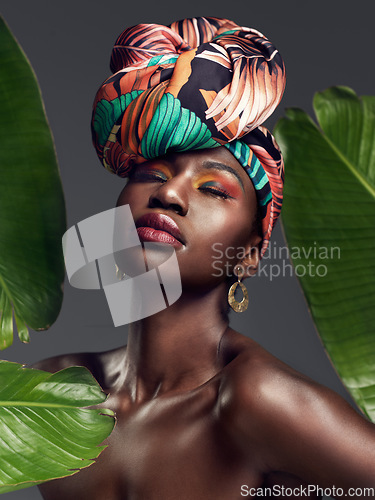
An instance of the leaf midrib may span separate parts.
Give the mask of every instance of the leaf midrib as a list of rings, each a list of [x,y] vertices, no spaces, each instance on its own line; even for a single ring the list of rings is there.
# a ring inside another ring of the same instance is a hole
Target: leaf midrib
[[[368,182],[365,177],[363,177],[347,158],[336,146],[328,137],[322,129],[322,134],[321,134],[323,138],[337,155],[343,162],[364,187],[370,194],[375,199],[375,189]]]
[[[0,287],[6,295],[11,304],[11,307],[14,308],[14,304],[11,293],[10,293],[9,289],[6,284],[0,272]]]
[[[70,405],[55,403],[34,402],[20,401],[1,401],[0,404],[0,409],[3,407],[10,407],[15,406],[28,407],[51,408],[69,408],[82,409],[82,407],[78,405]],[[95,405],[99,403],[97,403],[92,403],[92,405]]]

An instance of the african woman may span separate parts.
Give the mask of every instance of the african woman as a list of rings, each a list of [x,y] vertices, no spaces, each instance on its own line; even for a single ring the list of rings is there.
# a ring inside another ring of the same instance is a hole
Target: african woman
[[[231,329],[228,319],[228,301],[235,310],[242,310],[246,301],[237,301],[230,287],[255,273],[282,206],[283,160],[272,135],[260,125],[271,114],[282,97],[285,81],[283,61],[274,46],[260,33],[219,18],[196,18],[173,23],[170,27],[140,24],[123,32],[115,43],[111,63],[113,75],[101,87],[95,99],[92,124],[94,145],[105,168],[129,180],[119,195],[117,206],[129,204],[141,242],[164,242],[175,248],[183,287],[181,297],[166,309],[129,325],[128,346],[108,352],[67,355],[43,361],[37,367],[52,371],[71,365],[86,365],[110,397],[104,405],[116,411],[117,423],[105,450],[94,465],[71,477],[46,483],[40,487],[45,499],[133,500],[142,499],[225,500],[276,494],[281,486],[295,488],[295,498],[310,485],[346,491],[358,487],[375,487],[375,426],[360,416],[339,396],[276,359],[255,342]],[[220,274],[213,267],[213,244],[234,249],[234,258],[223,259]],[[317,499],[319,491],[309,495]]]

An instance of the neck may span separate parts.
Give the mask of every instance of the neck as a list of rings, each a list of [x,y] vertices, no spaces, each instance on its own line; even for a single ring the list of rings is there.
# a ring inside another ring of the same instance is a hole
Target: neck
[[[207,293],[184,293],[177,302],[157,314],[136,322],[130,325],[126,358],[125,363],[125,386],[133,401],[144,401],[166,392],[177,392],[190,390],[201,385],[214,376],[221,369],[220,352],[220,343],[223,336],[228,327],[228,318],[224,312],[225,308],[223,302],[225,283]]]

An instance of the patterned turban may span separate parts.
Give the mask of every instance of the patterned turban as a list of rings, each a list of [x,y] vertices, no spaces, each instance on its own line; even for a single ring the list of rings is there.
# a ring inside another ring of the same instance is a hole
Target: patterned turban
[[[238,26],[230,20],[209,17],[199,17],[176,22],[168,26],[153,24],[141,24],[127,29],[117,38],[112,52],[111,63],[112,76],[103,83],[95,97],[92,121],[93,142],[98,155],[106,169],[122,177],[128,176],[135,163],[152,159],[169,153],[225,146],[246,170],[256,190],[263,235],[261,255],[265,252],[275,223],[281,209],[284,172],[283,160],[279,148],[269,131],[261,125],[280,102],[285,86],[285,72],[282,58],[272,43],[256,30]]]

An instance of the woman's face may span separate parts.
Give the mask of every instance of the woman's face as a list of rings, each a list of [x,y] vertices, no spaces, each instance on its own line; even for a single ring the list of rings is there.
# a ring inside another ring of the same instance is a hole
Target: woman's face
[[[257,211],[257,204],[255,190],[246,172],[230,152],[225,147],[180,153],[174,153],[136,165],[126,185],[119,196],[118,205],[129,204],[136,224],[140,241],[162,241],[175,247],[179,265],[183,287],[198,286],[201,290],[219,283],[232,274],[234,266],[239,262],[246,252],[258,245],[260,238],[253,229]]]

